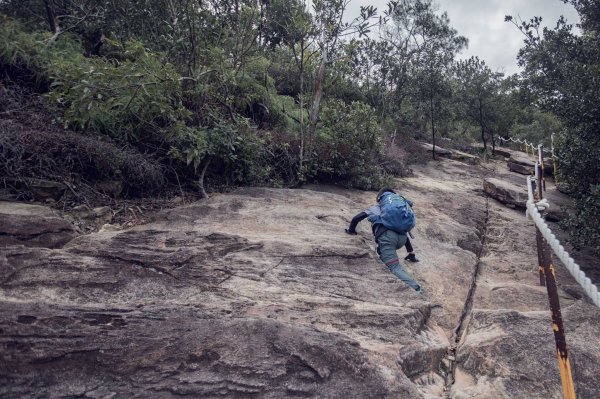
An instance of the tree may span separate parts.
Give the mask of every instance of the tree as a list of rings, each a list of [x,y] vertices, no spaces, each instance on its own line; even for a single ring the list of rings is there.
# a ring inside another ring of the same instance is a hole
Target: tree
[[[494,123],[498,122],[501,115],[500,111],[502,98],[500,92],[502,74],[493,72],[484,62],[477,57],[471,57],[470,59],[458,61],[455,65],[455,75],[459,83],[458,96],[463,106],[463,111],[466,117],[479,126],[482,142],[484,147],[484,151],[487,151],[487,146],[486,133],[490,135],[492,140],[492,152],[495,148],[494,131],[492,127]]]
[[[574,34],[571,25],[561,16],[554,29],[541,28],[541,18],[536,17],[528,21],[518,21],[507,15],[506,20],[516,25],[525,34],[525,44],[518,54],[519,64],[524,67],[522,89],[529,92],[537,106],[556,115],[564,127],[557,136],[557,163],[560,179],[571,187],[576,198],[576,214],[567,224],[571,229],[573,241],[579,245],[590,245],[600,250],[600,162],[598,162],[598,148],[600,148],[600,104],[597,97],[600,92],[600,8],[597,1],[581,0],[568,0],[577,10],[581,18],[581,35]]]
[[[320,52],[320,59],[314,76],[314,93],[309,115],[309,122],[307,134],[308,146],[308,156],[310,160],[314,138],[317,126],[323,93],[325,73],[326,66],[334,60],[336,55],[342,53],[338,44],[343,37],[350,35],[365,35],[372,26],[369,21],[376,15],[376,9],[372,6],[361,7],[360,16],[349,22],[344,22],[344,13],[351,0],[313,0],[313,6],[318,32],[317,44]],[[300,171],[302,181],[304,171]]]
[[[449,68],[455,55],[467,44],[467,40],[450,27],[448,16],[444,13],[439,14],[432,0],[402,0],[388,4],[387,18],[381,26],[379,40],[367,39],[357,45],[353,58],[353,66],[357,81],[363,88],[371,105],[378,107],[382,119],[395,124],[393,138],[398,128],[407,123],[430,125],[434,147],[437,123],[448,118],[450,114],[446,103],[451,93],[451,86],[448,81]],[[423,114],[428,115],[423,122]]]
[[[300,130],[299,161],[298,169],[299,173],[299,180],[303,179],[305,156],[306,128],[305,121],[305,72],[307,64],[317,51],[311,51],[311,40],[316,32],[313,20],[306,7],[305,1],[297,0],[288,1],[274,0],[267,8],[267,17],[264,40],[273,48],[282,42],[293,55],[299,78],[299,89],[298,100],[300,108],[300,116],[299,120]]]
[[[419,28],[423,41],[417,44],[418,51],[415,56],[412,67],[417,78],[414,85],[415,89],[413,96],[417,102],[422,104],[428,113],[433,147],[433,158],[435,159],[436,122],[445,115],[443,104],[452,94],[447,78],[455,55],[467,44],[467,38],[458,35],[457,31],[451,27],[447,13],[436,14],[431,2],[417,0],[419,12]]]

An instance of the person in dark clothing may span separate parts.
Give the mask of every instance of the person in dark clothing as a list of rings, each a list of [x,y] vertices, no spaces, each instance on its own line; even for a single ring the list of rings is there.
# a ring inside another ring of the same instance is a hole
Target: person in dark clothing
[[[408,275],[400,265],[396,250],[405,245],[409,253],[405,259],[415,262],[417,262],[412,246],[409,241],[406,233],[399,233],[393,230],[386,228],[380,221],[381,210],[380,206],[376,204],[361,212],[354,217],[351,222],[349,227],[345,231],[349,234],[355,235],[358,223],[366,218],[372,223],[372,230],[377,246],[377,253],[382,261],[392,273],[412,288],[419,292],[423,292],[422,288],[413,278]],[[387,193],[395,193],[392,189],[384,188],[377,194],[377,202]],[[412,202],[406,200],[408,204],[412,206]]]

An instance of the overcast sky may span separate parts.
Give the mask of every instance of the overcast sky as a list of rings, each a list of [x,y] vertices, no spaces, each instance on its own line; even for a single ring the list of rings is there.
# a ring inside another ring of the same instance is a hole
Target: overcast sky
[[[504,22],[505,15],[520,16],[524,21],[536,16],[540,16],[544,19],[542,24],[553,28],[560,15],[564,15],[568,22],[575,24],[579,23],[579,19],[575,9],[559,0],[436,0],[439,5],[440,12],[446,11],[450,19],[451,25],[462,35],[469,39],[469,47],[460,54],[458,58],[468,58],[473,55],[477,55],[487,63],[492,69],[509,74],[515,73],[519,71],[516,60],[517,53],[523,44],[523,36],[513,24]],[[387,0],[351,0],[348,16],[356,16],[361,5],[372,5],[382,11],[386,8]]]

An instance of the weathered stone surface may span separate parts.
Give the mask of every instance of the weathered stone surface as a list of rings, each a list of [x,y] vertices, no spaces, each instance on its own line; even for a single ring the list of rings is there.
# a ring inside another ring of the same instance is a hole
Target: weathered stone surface
[[[546,220],[553,222],[559,222],[568,216],[569,212],[573,213],[574,202],[569,196],[556,190],[554,184],[550,181],[546,181],[548,190],[544,192],[544,197],[548,200],[550,207],[547,211]]]
[[[496,145],[495,150],[494,148],[495,154],[496,155],[501,156],[506,158],[510,158],[514,151],[508,148],[502,147]],[[480,142],[476,142],[478,143],[471,143],[470,147],[476,151],[482,153],[484,148],[482,143]],[[487,143],[487,148],[488,152],[491,152],[492,148],[492,147],[491,143]]]
[[[199,397],[236,397],[257,396],[269,398],[294,397],[414,397],[419,394],[405,382],[406,388],[401,388],[401,381],[391,382],[369,358],[357,342],[342,335],[292,325],[272,319],[221,317],[200,304],[191,304],[179,310],[165,311],[158,306],[134,308],[64,310],[59,307],[45,306],[33,312],[30,306],[11,306],[12,317],[2,320],[4,345],[10,348],[2,354],[0,369],[3,397],[159,397],[164,398],[184,396]]]
[[[535,166],[535,162],[532,157],[525,154],[517,152],[513,152],[507,162],[509,169],[514,172],[526,175],[534,174]],[[544,160],[544,175],[549,176],[553,176],[553,164],[551,158],[546,157]]]
[[[456,160],[465,161],[471,164],[476,164],[480,162],[480,158],[474,155],[459,151],[454,150],[450,153],[449,157]]]
[[[535,166],[535,162],[533,160],[531,156],[529,156],[524,153],[523,153],[516,152],[512,153],[509,161],[513,163],[522,165],[533,168]]]
[[[70,214],[72,216],[83,219],[86,219],[99,225],[103,225],[112,221],[112,213],[110,207],[106,206],[102,207],[91,208],[86,205],[79,205],[81,206],[74,207]]]
[[[485,391],[489,392],[489,387],[484,386],[494,381],[504,397],[523,397],[523,392],[529,392],[527,398],[562,398],[561,392],[557,389],[560,385],[560,376],[556,356],[547,356],[556,353],[555,344],[548,311],[530,312],[519,312],[511,310],[475,310],[469,326],[469,332],[459,352],[459,361],[463,370],[477,376],[493,376],[489,380],[479,379],[478,383],[462,390],[462,394],[453,397],[496,397],[492,395],[485,396]],[[600,381],[591,374],[589,364],[596,364],[600,362],[599,352],[591,349],[589,344],[583,340],[594,340],[598,338],[588,334],[595,329],[587,329],[567,338],[573,368],[575,372],[577,397],[588,398],[596,397],[600,391]],[[562,311],[565,325],[580,325],[585,322],[576,312],[581,311],[581,306],[577,304]]]
[[[417,387],[397,364],[400,348],[417,343],[417,339],[432,328],[430,305],[378,264],[369,246],[359,237],[350,237],[342,232],[347,212],[358,205],[339,195],[311,191],[248,189],[163,213],[153,224],[124,231],[107,231],[77,238],[60,251],[11,247],[3,250],[0,271],[2,302],[0,328],[5,332],[0,338],[3,347],[0,374],[0,396],[9,397],[93,395],[123,397],[176,397],[184,394],[197,397],[256,395],[277,398],[293,396],[326,397],[422,397]],[[439,352],[440,340],[419,338],[421,352]],[[432,360],[419,367],[428,373]]]
[[[494,150],[495,154],[506,158],[510,158],[512,156],[513,152],[514,151],[505,148],[497,147]]]
[[[0,202],[0,247],[19,244],[31,247],[59,248],[78,235],[75,227],[65,220],[56,216],[55,212],[49,208],[41,206],[16,203]]]
[[[51,208],[44,206],[35,204],[31,204],[19,202],[14,202],[0,201],[0,214],[8,214],[17,215],[34,216],[51,217],[55,217],[59,214]]]
[[[520,164],[521,163],[516,163],[511,160],[510,159],[507,163],[509,170],[520,174],[527,175],[533,175],[534,173],[534,168],[533,163],[531,166]]]
[[[442,156],[450,156],[452,152],[453,151],[448,150],[437,145],[435,147],[436,154],[438,154]],[[425,149],[429,151],[433,151],[433,145],[428,143],[421,143],[421,144]]]
[[[453,397],[476,398],[560,397],[560,383],[551,372],[531,371],[537,380],[530,384],[520,341],[525,336],[532,342],[543,342],[552,331],[547,317],[545,292],[539,287],[533,229],[522,213],[486,200],[481,191],[482,180],[490,169],[445,159],[440,163],[415,166],[415,176],[397,181],[396,189],[414,201],[418,219],[413,243],[421,262],[404,266],[426,288],[426,296],[419,296],[396,279],[375,257],[369,224],[360,223],[357,237],[342,232],[352,216],[374,202],[375,193],[323,186],[299,190],[250,188],[160,213],[152,223],[125,230],[106,229],[90,235],[78,237],[59,250],[10,246],[0,250],[0,397],[20,398],[39,397],[243,397],[443,398],[444,376],[449,369],[448,340],[464,307],[473,268],[479,261],[481,269],[468,326],[459,345],[457,382],[452,388]],[[599,350],[593,337],[600,334],[598,310],[587,302],[576,284],[556,265],[569,342],[573,349],[576,388],[585,395],[597,390],[593,376],[600,372]],[[553,367],[556,352],[546,345],[531,351],[531,367]]]
[[[480,158],[474,155],[459,151],[454,150],[450,150],[436,145],[435,148],[436,155],[442,156],[461,161],[465,161],[471,164],[477,164],[480,160]],[[420,143],[424,148],[429,151],[433,151],[433,145],[428,143]]]
[[[525,154],[514,152],[511,156],[507,162],[508,167],[511,171],[522,174],[527,175],[534,174],[535,164],[531,157],[530,157]]]
[[[483,182],[483,189],[486,194],[506,205],[524,209],[526,208],[527,196],[526,185],[518,186],[507,181],[495,178],[486,178]]]

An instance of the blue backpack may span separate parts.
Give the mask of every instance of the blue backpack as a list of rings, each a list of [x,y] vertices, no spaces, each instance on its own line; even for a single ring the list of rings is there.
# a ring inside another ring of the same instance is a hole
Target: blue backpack
[[[382,224],[387,228],[401,234],[410,232],[410,230],[416,225],[416,218],[412,208],[412,202],[399,195],[394,193],[386,192],[380,197],[379,204],[381,211],[380,219]]]

